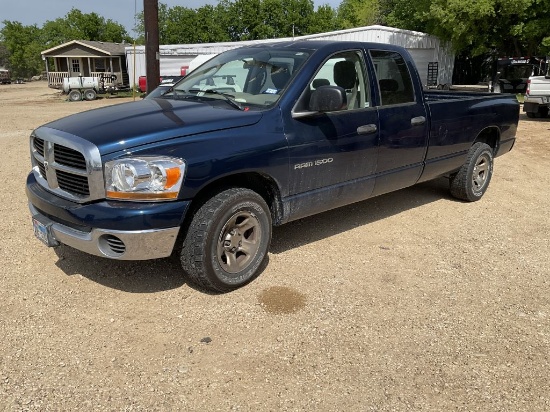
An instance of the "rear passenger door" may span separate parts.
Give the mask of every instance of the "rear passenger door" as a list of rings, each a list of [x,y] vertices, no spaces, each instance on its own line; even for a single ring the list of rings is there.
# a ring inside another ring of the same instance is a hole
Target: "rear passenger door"
[[[420,100],[421,93],[417,77],[413,78],[412,73],[416,73],[415,68],[407,62],[401,54],[393,50],[370,50],[369,52],[375,70],[379,93],[377,97],[377,103],[380,127],[378,156],[376,171],[376,180],[373,195],[381,194],[414,184],[421,175],[427,146],[428,132],[428,123],[424,102]]]

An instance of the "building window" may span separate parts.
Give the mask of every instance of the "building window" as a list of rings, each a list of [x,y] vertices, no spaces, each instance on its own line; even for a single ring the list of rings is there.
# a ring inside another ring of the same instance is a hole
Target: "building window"
[[[80,60],[78,59],[72,59],[71,64],[72,72],[75,73],[80,73]]]
[[[105,72],[105,59],[96,59],[98,58],[94,59],[95,63],[95,71],[98,72]]]

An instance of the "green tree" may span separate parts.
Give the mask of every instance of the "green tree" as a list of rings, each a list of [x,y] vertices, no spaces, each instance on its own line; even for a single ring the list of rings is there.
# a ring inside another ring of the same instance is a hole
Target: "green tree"
[[[3,42],[0,42],[0,67],[9,69],[11,66],[9,60],[9,54],[8,50]]]
[[[170,8],[159,2],[159,40],[161,44],[198,43],[251,40],[297,36],[339,29],[343,27],[334,9],[327,5],[322,6],[315,12],[313,0],[221,0],[216,7],[207,5],[195,10],[178,6]],[[143,12],[137,16],[139,21],[136,31],[140,34],[139,39],[143,40]]]
[[[337,11],[328,5],[320,5],[317,9],[313,14],[311,18],[308,23],[308,30],[309,34],[328,32],[342,29],[346,28],[342,21],[339,17]]]
[[[40,37],[41,30],[36,25],[28,26],[24,26],[19,22],[3,21],[4,26],[0,32],[0,39],[4,45],[9,56],[9,65],[15,77],[29,77],[38,74],[42,71],[43,65],[40,52],[44,49]]]
[[[79,10],[73,8],[62,18],[58,18],[52,21],[47,21],[42,28],[42,34],[45,45],[51,47],[73,40],[86,40],[121,43],[122,41],[131,42],[132,40],[123,26],[109,19],[104,18],[95,13],[84,14]]]
[[[450,41],[457,52],[467,51],[470,55],[475,56],[495,50],[498,54],[509,55],[527,55],[548,52],[550,44],[550,0],[419,0],[413,3],[409,0],[381,0],[385,24],[401,28],[423,31],[434,35],[444,40]]]
[[[258,39],[262,30],[261,28],[263,20],[261,14],[262,10],[261,5],[261,0],[237,0],[233,1],[227,0],[221,0],[220,3],[225,9],[225,14],[224,18],[225,28],[228,34],[230,41],[241,41]]]
[[[338,7],[338,16],[342,22],[343,26],[346,28],[360,27],[365,26],[379,24],[383,23],[381,4],[379,0],[343,0]]]

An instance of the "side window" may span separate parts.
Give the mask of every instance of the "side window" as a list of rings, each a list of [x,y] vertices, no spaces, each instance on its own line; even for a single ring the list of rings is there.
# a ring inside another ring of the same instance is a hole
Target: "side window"
[[[393,51],[375,50],[371,50],[370,53],[375,69],[380,92],[381,106],[414,102],[415,98],[411,76],[403,57],[398,53]]]
[[[310,93],[320,87],[330,85],[342,87],[346,91],[347,103],[341,110],[350,110],[368,107],[371,105],[370,100],[368,84],[366,80],[366,73],[365,66],[361,51],[348,51],[338,53],[330,57],[321,67],[309,84],[309,90],[307,90],[303,97],[307,98]]]

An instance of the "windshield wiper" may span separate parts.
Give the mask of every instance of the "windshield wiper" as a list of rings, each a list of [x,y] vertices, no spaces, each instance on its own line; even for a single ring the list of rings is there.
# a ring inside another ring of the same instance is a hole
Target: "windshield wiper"
[[[235,100],[233,96],[227,93],[220,92],[216,90],[212,89],[202,90],[203,93],[215,94],[218,95],[223,96],[226,101],[232,106],[238,109],[239,110],[244,111],[244,109],[240,103]]]

